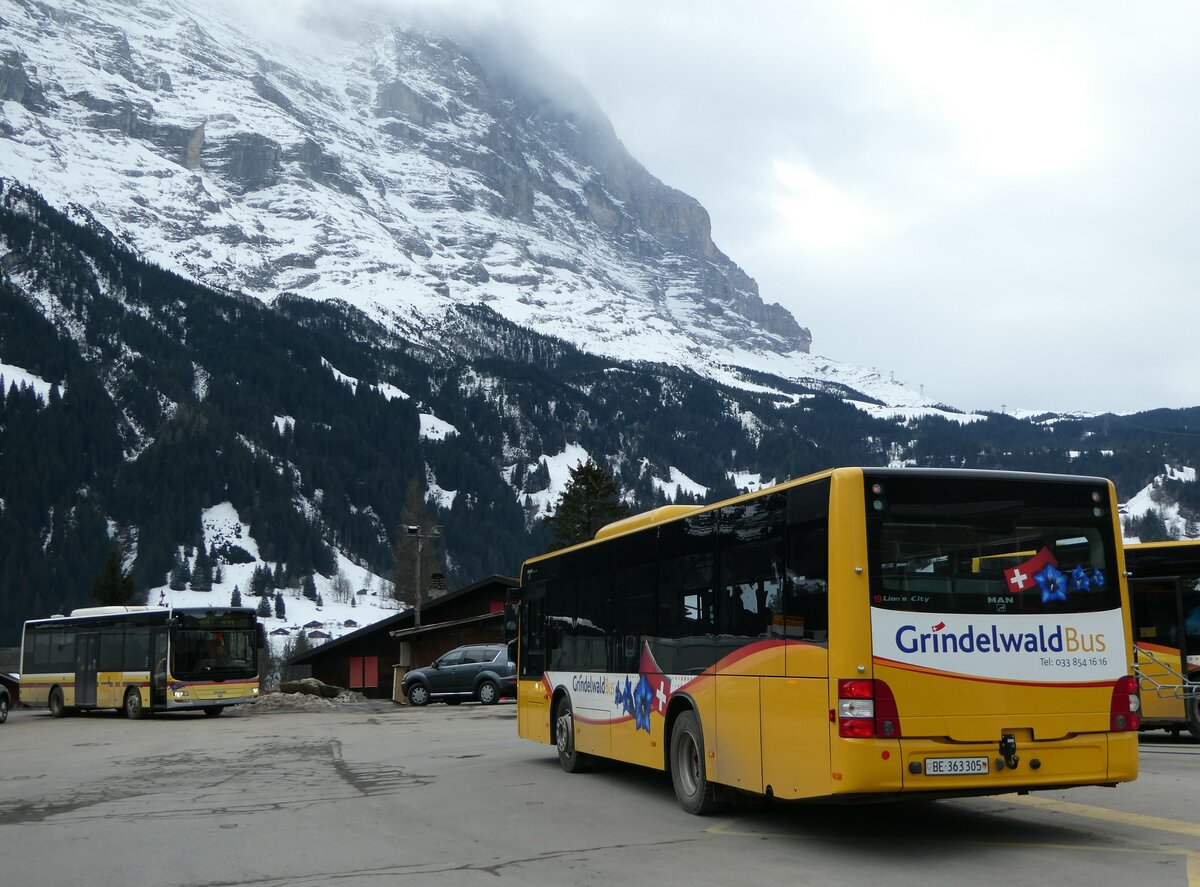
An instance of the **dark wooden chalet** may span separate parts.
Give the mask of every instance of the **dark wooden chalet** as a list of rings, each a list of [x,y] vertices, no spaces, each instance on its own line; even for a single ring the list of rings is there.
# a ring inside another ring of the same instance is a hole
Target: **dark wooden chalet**
[[[503,606],[509,591],[517,587],[517,579],[495,575],[422,604],[421,626],[415,627],[412,610],[402,612],[327,642],[291,658],[289,664],[311,666],[312,676],[328,684],[354,689],[371,698],[393,698],[393,685],[407,668],[427,665],[439,655],[461,644],[504,642]]]

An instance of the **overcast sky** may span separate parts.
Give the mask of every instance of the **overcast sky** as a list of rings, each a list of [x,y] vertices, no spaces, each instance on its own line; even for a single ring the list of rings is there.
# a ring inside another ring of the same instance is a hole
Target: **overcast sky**
[[[448,11],[480,28],[521,31],[553,64],[578,78],[606,111],[625,145],[653,174],[699,199],[711,215],[715,242],[758,281],[764,300],[783,304],[812,332],[814,353],[887,371],[928,396],[967,409],[1127,410],[1200,404],[1199,326],[1200,117],[1194,110],[1200,75],[1200,5],[1188,3],[1021,2],[780,2],[776,0],[367,0],[387,9]]]

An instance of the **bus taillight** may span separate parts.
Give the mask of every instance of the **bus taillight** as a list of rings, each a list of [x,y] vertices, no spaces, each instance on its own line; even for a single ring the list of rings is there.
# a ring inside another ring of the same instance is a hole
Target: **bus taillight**
[[[1110,725],[1112,732],[1122,732],[1135,731],[1140,728],[1141,718],[1140,688],[1137,679],[1131,676],[1124,676],[1115,682],[1112,693]]]
[[[883,680],[857,679],[844,679],[839,681],[838,720],[839,736],[849,738],[900,738],[901,732],[897,704],[890,688]]]

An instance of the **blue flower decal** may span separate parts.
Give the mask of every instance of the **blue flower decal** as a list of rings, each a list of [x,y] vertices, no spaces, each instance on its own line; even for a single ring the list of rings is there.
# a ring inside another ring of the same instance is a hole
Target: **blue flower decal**
[[[1067,577],[1053,565],[1048,565],[1033,576],[1035,580],[1042,590],[1042,603],[1067,600]]]
[[[1073,570],[1070,577],[1070,589],[1080,591],[1088,591],[1090,587],[1090,581],[1084,569],[1080,565],[1076,565]]]
[[[1092,584],[1098,589],[1105,587],[1105,577],[1103,573],[1099,568],[1094,568],[1091,579]]]
[[[650,732],[650,712],[652,708],[654,695],[649,682],[643,673],[633,694],[633,702],[635,725],[635,729]]]
[[[627,676],[623,688],[618,682],[616,689],[614,703],[622,708],[622,713],[630,715],[634,714],[634,700],[631,680]]]

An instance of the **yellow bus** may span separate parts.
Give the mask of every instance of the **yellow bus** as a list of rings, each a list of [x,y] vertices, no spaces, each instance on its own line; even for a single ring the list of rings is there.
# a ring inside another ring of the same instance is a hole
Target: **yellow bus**
[[[1130,574],[1129,585],[1136,663],[1144,703],[1143,728],[1166,728],[1177,734],[1185,726],[1194,737],[1200,740],[1200,541],[1137,544],[1125,546],[1126,565]]]
[[[606,526],[590,542],[530,559],[523,565],[519,621],[518,731],[521,737],[556,745],[560,764],[573,773],[606,757],[670,772],[679,803],[690,813],[711,813],[737,790],[788,799],[962,796],[1125,782],[1136,778],[1140,697],[1129,658],[1131,638],[1113,486],[1105,479],[997,472],[844,468],[828,471],[702,508],[671,505]],[[1008,565],[1003,556],[1031,552]]]
[[[202,710],[209,716],[219,715],[226,706],[254,701],[259,695],[258,651],[265,646],[265,636],[252,608],[162,608],[114,606],[77,609],[69,615],[25,622],[22,643],[21,701],[30,706],[47,708],[55,718],[77,710],[115,708],[133,720],[159,711]]]

